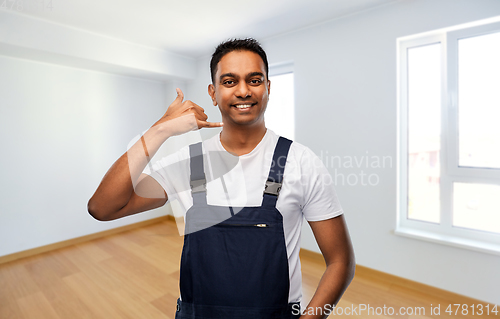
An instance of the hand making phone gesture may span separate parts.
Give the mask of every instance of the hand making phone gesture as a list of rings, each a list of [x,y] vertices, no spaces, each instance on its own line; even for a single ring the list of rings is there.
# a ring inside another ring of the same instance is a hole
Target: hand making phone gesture
[[[204,113],[204,109],[190,100],[184,101],[184,94],[180,89],[176,89],[178,95],[162,117],[146,131],[136,143],[113,164],[104,177],[88,204],[88,211],[95,218],[99,220],[112,220],[144,211],[163,206],[168,199],[167,195],[159,183],[148,175],[142,173],[145,167],[161,146],[169,137],[183,134],[187,132],[203,128],[214,128],[223,126],[221,122],[207,122],[208,116]]]
[[[184,99],[184,95],[180,88],[176,88],[177,96],[160,120],[156,122],[153,126],[163,126],[170,134],[170,136],[179,135],[194,130],[204,128],[213,128],[222,126],[222,122],[207,122],[208,116],[204,113],[204,109],[190,100],[183,101]]]

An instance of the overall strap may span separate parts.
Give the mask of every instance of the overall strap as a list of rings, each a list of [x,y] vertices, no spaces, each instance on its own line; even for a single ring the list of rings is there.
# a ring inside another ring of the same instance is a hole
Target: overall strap
[[[273,157],[269,174],[265,187],[263,197],[263,201],[262,206],[270,206],[275,207],[282,185],[283,177],[288,154],[292,141],[280,136],[276,145]]]
[[[190,154],[190,168],[191,172],[190,179],[190,184],[192,191],[193,205],[206,204],[206,178],[204,170],[203,156],[202,149],[202,144],[201,142],[194,144],[189,146]]]

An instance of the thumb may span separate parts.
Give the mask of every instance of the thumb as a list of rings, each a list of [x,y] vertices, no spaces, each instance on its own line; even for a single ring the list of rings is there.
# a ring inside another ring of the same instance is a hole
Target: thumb
[[[181,103],[182,103],[183,99],[184,99],[184,95],[181,89],[180,88],[176,88],[177,96],[175,101]]]

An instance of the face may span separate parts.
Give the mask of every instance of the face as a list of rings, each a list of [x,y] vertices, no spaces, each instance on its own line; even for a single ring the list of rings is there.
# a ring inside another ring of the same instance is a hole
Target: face
[[[264,113],[269,99],[270,81],[266,78],[264,63],[259,55],[250,51],[232,51],[222,57],[218,64],[214,80],[214,84],[209,85],[209,93],[212,99],[214,106],[219,106],[224,124],[224,126],[231,125],[241,126],[264,125]]]

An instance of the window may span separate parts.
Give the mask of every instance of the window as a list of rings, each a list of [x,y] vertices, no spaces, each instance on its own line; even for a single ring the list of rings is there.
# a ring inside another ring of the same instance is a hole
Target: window
[[[396,230],[398,234],[470,248],[500,255],[500,124],[500,35],[500,22],[442,31],[430,35],[398,39],[399,61],[399,122],[398,217]]]
[[[271,86],[269,102],[266,110],[265,117],[266,125],[277,134],[293,140],[295,131],[294,90],[294,75],[292,69],[292,64],[288,63],[270,67],[270,76]]]

